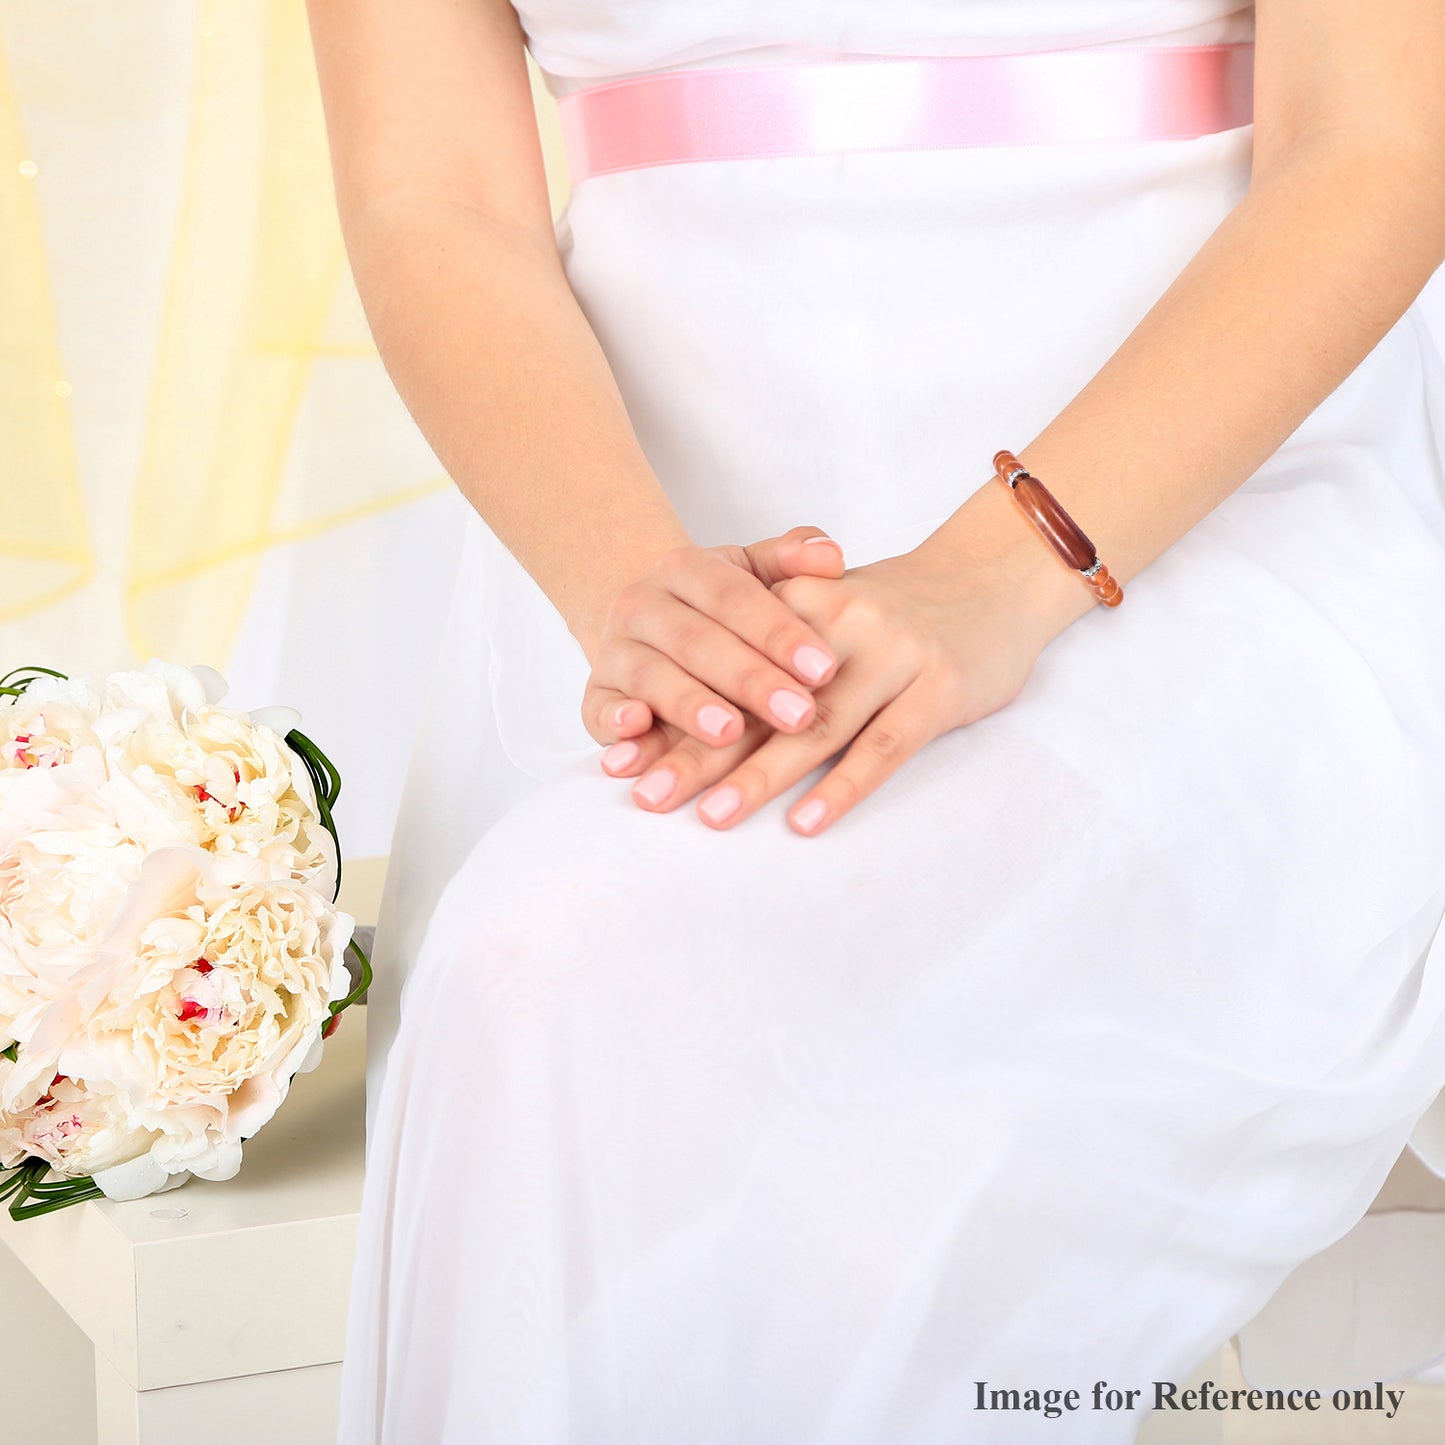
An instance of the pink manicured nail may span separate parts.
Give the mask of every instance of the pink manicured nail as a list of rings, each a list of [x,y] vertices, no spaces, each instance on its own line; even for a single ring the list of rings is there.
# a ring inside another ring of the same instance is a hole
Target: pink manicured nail
[[[733,719],[733,715],[721,706],[709,703],[700,708],[697,717],[699,725],[705,733],[714,738],[720,738]]]
[[[810,545],[825,544],[837,547],[841,552],[841,546],[836,540],[826,536],[817,536],[804,539],[804,545]]]
[[[636,784],[633,790],[634,795],[655,806],[660,805],[671,795],[677,785],[677,775],[671,768],[661,768],[647,775]]]
[[[815,682],[822,678],[832,664],[832,659],[822,650],[811,645],[803,645],[798,648],[793,655],[794,666],[807,680]]]
[[[812,830],[822,822],[827,812],[827,805],[822,799],[814,798],[799,807],[793,815],[793,821],[796,827],[806,832]]]
[[[811,701],[797,692],[779,688],[769,696],[769,707],[775,717],[786,725],[795,727],[811,709]]]
[[[627,715],[630,704],[625,702],[617,707],[614,714],[614,724],[619,727],[626,726]]]
[[[613,770],[624,768],[634,762],[640,752],[639,743],[627,739],[605,748],[601,756],[604,767]]]
[[[741,791],[735,786],[727,785],[702,800],[699,804],[699,809],[712,823],[721,823],[738,811],[742,801]]]

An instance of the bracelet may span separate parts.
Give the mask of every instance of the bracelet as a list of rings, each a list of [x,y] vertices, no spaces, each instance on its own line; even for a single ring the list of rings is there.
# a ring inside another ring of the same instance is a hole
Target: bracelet
[[[993,459],[997,478],[1009,488],[1025,514],[1065,563],[1083,576],[1102,604],[1112,608],[1123,600],[1123,590],[1099,558],[1094,546],[1042,482],[1026,469],[1012,452],[1001,449]]]

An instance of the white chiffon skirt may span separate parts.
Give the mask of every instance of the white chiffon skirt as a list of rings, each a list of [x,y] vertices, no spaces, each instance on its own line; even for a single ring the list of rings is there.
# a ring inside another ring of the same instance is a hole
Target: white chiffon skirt
[[[1143,1387],[1175,1379],[1259,1316],[1252,1383],[1354,1385],[1445,1353],[1445,1317],[1426,1299],[1410,1319],[1361,1320],[1356,1266],[1289,1300],[1280,1285],[1357,1225],[1407,1144],[1428,1156],[1445,1056],[1445,367],[1413,310],[1263,468],[1132,583],[1122,609],[1094,609],[1051,644],[1013,704],[927,745],[874,795],[815,839],[792,833],[783,810],[822,770],[733,831],[637,809],[579,723],[586,662],[538,588],[476,519],[396,842],[374,998],[369,1158],[343,1394],[343,1442],[468,1445],[821,1445],[1042,1439],[1040,1418],[977,1411],[977,1388]],[[644,448],[698,542],[751,541],[806,522],[830,531],[853,566],[912,546],[982,484],[998,447],[1022,448],[1097,370],[1248,188],[1250,127],[1192,141],[675,166],[584,182],[558,228],[570,280],[608,354]],[[1132,1440],[1144,1403],[1133,1414],[1081,1409],[1057,1427],[1071,1443]],[[1416,1261],[1420,1276],[1445,1274],[1445,1242]],[[1400,1234],[1370,1256],[1399,1265]]]

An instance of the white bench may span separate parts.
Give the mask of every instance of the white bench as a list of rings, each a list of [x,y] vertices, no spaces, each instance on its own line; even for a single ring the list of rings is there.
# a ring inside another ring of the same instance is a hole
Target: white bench
[[[340,1366],[363,1168],[365,1008],[348,1010],[316,1071],[298,1077],[275,1119],[246,1146],[242,1173],[224,1185],[191,1180],[179,1189],[132,1203],[93,1202],[17,1224],[0,1208],[0,1244],[13,1253],[88,1338],[94,1350],[96,1445],[335,1445]],[[0,1351],[0,1400],[34,1393],[32,1381],[10,1377],[11,1364]],[[32,1445],[31,1438],[11,1434],[0,1406],[0,1431],[8,1445]],[[32,1444],[73,1445],[49,1430]]]

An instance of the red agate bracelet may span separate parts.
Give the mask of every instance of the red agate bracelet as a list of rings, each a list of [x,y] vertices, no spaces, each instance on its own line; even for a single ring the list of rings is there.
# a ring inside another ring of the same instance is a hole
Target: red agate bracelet
[[[1021,509],[1064,562],[1082,575],[1104,606],[1115,607],[1123,600],[1123,590],[1099,558],[1095,547],[1043,483],[1025,468],[1013,452],[1001,449],[993,459],[997,477],[1013,494]]]

